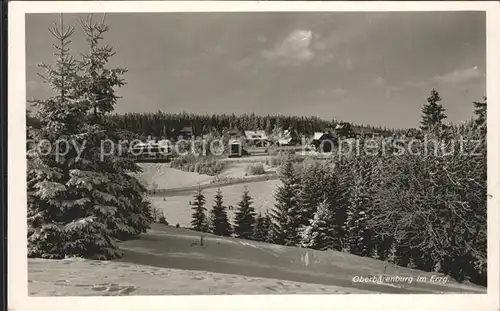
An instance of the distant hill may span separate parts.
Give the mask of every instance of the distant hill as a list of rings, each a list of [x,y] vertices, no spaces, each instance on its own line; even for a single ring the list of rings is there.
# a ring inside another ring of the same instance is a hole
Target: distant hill
[[[119,127],[143,135],[149,135],[153,137],[176,137],[186,128],[191,128],[194,136],[201,136],[210,132],[216,132],[220,134],[226,131],[238,129],[239,131],[252,130],[263,130],[270,134],[275,128],[288,129],[293,129],[298,133],[305,135],[312,135],[316,132],[324,131],[328,129],[333,129],[338,123],[349,123],[354,131],[384,134],[392,133],[396,131],[404,131],[377,126],[355,124],[339,120],[325,120],[318,117],[275,115],[260,116],[252,113],[240,115],[230,114],[220,114],[208,115],[181,113],[172,114],[168,113],[164,113],[160,111],[155,113],[137,113],[115,114],[107,117]]]

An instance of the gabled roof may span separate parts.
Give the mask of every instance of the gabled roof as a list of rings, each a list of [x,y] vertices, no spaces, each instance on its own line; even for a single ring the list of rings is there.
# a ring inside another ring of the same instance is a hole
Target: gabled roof
[[[152,146],[150,145],[152,144],[142,142],[138,143],[132,146],[135,148],[140,148]]]
[[[324,137],[322,136],[328,135],[330,137],[334,137],[334,135],[332,133],[328,132],[315,132],[313,137],[312,140],[312,141],[316,141],[321,139]]]

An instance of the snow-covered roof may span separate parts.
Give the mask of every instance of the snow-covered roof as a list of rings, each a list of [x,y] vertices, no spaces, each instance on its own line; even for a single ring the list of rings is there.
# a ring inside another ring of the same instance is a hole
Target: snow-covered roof
[[[321,132],[315,132],[314,135],[313,139],[315,140],[319,140],[325,133]]]
[[[153,144],[154,143],[145,142],[147,143],[142,142],[140,143],[138,143],[134,145],[134,148],[139,148],[152,146]]]
[[[278,139],[278,143],[281,145],[282,144],[287,144],[291,142],[292,138],[280,138],[282,139]]]

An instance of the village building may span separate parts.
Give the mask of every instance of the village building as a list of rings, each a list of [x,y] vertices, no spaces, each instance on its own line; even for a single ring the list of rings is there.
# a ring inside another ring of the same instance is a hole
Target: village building
[[[338,143],[337,139],[334,135],[329,132],[315,132],[311,143],[313,145],[317,152],[328,153],[333,151],[334,147],[338,145]]]
[[[165,162],[170,159],[171,147],[168,143],[169,142],[153,140],[148,140],[148,141],[135,144],[128,151],[130,158],[137,162]]]
[[[337,124],[334,130],[335,134],[339,137],[344,138],[352,138],[356,135],[355,134],[350,123],[344,122]]]
[[[277,144],[281,147],[284,146],[295,146],[300,143],[300,140],[296,132],[292,129],[288,129],[283,132],[278,138]]]
[[[241,157],[243,154],[243,149],[241,141],[237,139],[232,139],[229,141],[229,145],[228,156],[231,157]]]
[[[422,132],[419,130],[414,128],[410,128],[405,134],[404,137],[407,138],[418,138],[416,139],[422,138]]]

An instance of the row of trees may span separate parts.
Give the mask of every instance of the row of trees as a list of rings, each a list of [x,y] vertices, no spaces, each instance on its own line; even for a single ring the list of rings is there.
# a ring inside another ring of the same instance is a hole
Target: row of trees
[[[214,204],[207,216],[206,199],[201,190],[196,193],[192,205],[192,215],[191,228],[196,231],[209,232],[221,236],[234,236],[238,238],[268,242],[267,235],[270,225],[270,218],[267,213],[263,215],[261,213],[257,214],[253,206],[253,201],[246,187],[235,213],[234,226],[230,222],[223,201],[223,195],[219,188],[214,197]]]
[[[460,280],[466,279],[479,284],[486,284],[486,105],[486,101],[475,103],[475,119],[458,126],[445,126],[442,122],[446,117],[437,91],[433,90],[423,110],[422,130],[446,149],[445,154],[432,151],[421,155],[388,153],[348,155],[322,163],[313,161],[295,162],[293,155],[281,164],[279,171],[280,184],[275,191],[275,205],[269,214],[255,219],[253,209],[248,207],[247,192],[243,196],[235,221],[235,236],[283,245],[305,247],[320,250],[330,249],[392,262],[402,266],[429,271],[441,272]],[[217,203],[211,214],[217,214],[221,205]],[[212,217],[213,224],[226,217]],[[466,142],[462,147],[456,144],[460,139]],[[431,146],[424,146],[424,140],[418,142],[422,148]],[[218,233],[214,226],[211,232]]]
[[[279,115],[273,115],[261,116],[253,113],[240,115],[230,114],[198,115],[200,114],[179,113],[173,114],[159,111],[155,113],[136,113],[116,114],[108,117],[117,127],[128,130],[140,135],[156,137],[176,137],[181,129],[185,127],[192,127],[194,136],[199,136],[207,134],[211,132],[217,132],[220,136],[224,131],[236,128],[242,131],[247,130],[265,130],[268,134],[272,134],[273,130],[277,128],[287,129],[292,128],[302,135],[309,135],[330,128],[334,129],[336,125],[343,122],[336,120],[327,121],[316,117],[303,117]],[[382,133],[389,132],[389,129],[367,125],[357,126],[351,124],[353,128],[362,127],[365,132],[378,132]]]

